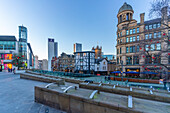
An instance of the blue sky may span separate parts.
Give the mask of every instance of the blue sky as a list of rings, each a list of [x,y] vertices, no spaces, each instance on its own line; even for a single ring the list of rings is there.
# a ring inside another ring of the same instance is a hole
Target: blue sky
[[[48,55],[48,49],[47,42],[49,37],[55,39],[59,44],[59,54],[65,52],[69,54],[73,54],[73,44],[77,42],[83,44],[83,50],[91,50],[92,47],[98,45],[102,46],[104,54],[116,54],[116,50],[115,45],[116,47],[117,14],[120,7],[126,2],[132,6],[134,10],[134,17],[139,23],[140,17],[140,13],[145,12],[145,20],[148,20],[148,12],[150,8],[150,3],[153,0],[26,0],[0,0],[0,35],[15,35],[18,39],[18,26],[23,24],[28,30],[28,42],[30,42],[34,53],[34,55],[38,55],[39,59],[47,59]]]

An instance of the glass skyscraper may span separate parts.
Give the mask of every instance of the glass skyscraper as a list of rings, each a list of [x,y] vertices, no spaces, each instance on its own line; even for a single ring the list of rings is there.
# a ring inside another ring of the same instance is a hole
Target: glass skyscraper
[[[23,26],[19,26],[19,54],[23,56],[24,58],[25,63],[27,59],[27,28]]]

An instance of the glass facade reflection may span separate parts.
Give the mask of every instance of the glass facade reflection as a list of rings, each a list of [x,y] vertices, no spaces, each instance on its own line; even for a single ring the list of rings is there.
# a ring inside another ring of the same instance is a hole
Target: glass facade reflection
[[[15,50],[16,48],[16,42],[12,41],[0,41],[0,50]]]

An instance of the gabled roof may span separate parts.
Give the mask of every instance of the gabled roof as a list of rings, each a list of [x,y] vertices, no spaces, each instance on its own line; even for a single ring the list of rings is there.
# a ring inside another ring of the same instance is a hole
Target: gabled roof
[[[5,37],[5,35],[1,35],[0,37],[0,41],[17,41],[16,37],[14,36],[10,36],[6,35]]]
[[[99,58],[101,59],[95,59],[95,63],[99,64],[100,62],[104,60],[104,59],[108,62],[109,61],[105,58]]]

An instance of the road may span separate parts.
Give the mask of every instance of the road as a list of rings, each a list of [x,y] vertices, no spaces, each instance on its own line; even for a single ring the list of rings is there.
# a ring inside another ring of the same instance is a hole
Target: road
[[[0,113],[67,113],[62,111],[61,111],[38,103],[34,102],[34,86],[39,86],[48,84],[49,83],[45,83],[36,81],[21,79],[20,80],[19,75],[15,75],[11,73],[4,72],[0,72]]]

